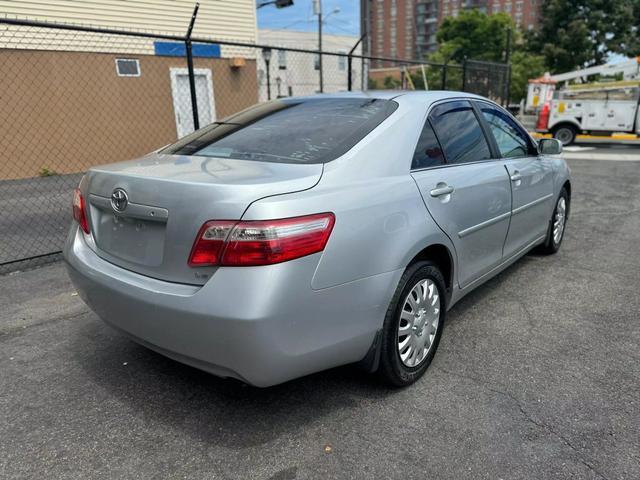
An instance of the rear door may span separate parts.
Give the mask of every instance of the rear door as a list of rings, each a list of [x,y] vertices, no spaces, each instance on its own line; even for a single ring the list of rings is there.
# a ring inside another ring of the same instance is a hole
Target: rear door
[[[484,102],[475,102],[490,131],[499,153],[504,159],[504,164],[509,175],[512,193],[512,213],[510,227],[504,247],[504,257],[508,258],[545,236],[553,205],[553,171],[550,158],[538,156],[536,147],[528,135],[508,113],[495,105]]]
[[[496,160],[470,101],[457,100],[440,104],[432,109],[425,124],[417,146],[412,165],[412,175],[418,186],[430,214],[452,241],[458,258],[458,280],[461,287],[465,287],[499,264],[502,259],[502,248],[508,231],[511,202],[511,193],[509,177],[502,161]]]

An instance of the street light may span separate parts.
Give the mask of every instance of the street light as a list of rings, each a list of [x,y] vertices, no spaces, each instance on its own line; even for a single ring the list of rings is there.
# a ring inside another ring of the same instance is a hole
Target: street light
[[[257,9],[259,9],[265,6],[270,5],[275,5],[277,9],[288,7],[293,5],[293,0],[272,0],[268,1],[262,2],[257,5]]]
[[[266,66],[266,74],[267,90],[267,94],[268,100],[271,100],[270,81],[270,63],[272,52],[271,48],[263,48],[262,51],[263,58],[265,62]]]

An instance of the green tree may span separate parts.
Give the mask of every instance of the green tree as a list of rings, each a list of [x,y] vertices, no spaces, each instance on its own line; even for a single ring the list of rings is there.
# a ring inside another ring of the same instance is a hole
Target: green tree
[[[635,53],[640,45],[638,38],[638,23],[640,16],[640,0],[544,0],[542,7],[542,19],[540,29],[527,35],[527,47],[529,51],[541,54],[545,57],[546,66],[554,73],[566,72],[584,66],[603,64],[611,53],[631,55]]]
[[[513,53],[511,60],[511,92],[510,96],[512,101],[519,102],[521,99],[526,97],[528,86],[528,80],[542,76],[547,71],[545,64],[544,57],[540,55],[534,55],[519,49]]]
[[[465,58],[492,61],[503,61],[507,41],[508,29],[515,31],[515,26],[511,18],[505,12],[492,15],[488,15],[478,10],[462,10],[457,17],[446,17],[438,31],[437,38],[439,46],[435,55],[441,59],[461,62]]]
[[[625,49],[624,53],[629,56],[640,56],[640,0],[629,0],[632,4],[631,10],[632,14],[630,24],[626,33],[624,43]]]
[[[537,77],[543,74],[545,70],[544,60],[542,56],[525,51],[522,36],[510,16],[504,13],[489,15],[477,10],[464,10],[456,17],[446,18],[438,31],[437,37],[439,45],[437,50],[428,59],[438,63],[462,63],[465,58],[470,59],[500,62],[504,62],[508,31],[512,31],[512,42],[510,62],[512,66],[510,95],[512,101],[518,101],[526,95],[528,79]],[[462,85],[462,70],[450,68],[447,72],[447,89],[460,89]],[[441,70],[430,69],[428,80],[431,88],[441,88]]]

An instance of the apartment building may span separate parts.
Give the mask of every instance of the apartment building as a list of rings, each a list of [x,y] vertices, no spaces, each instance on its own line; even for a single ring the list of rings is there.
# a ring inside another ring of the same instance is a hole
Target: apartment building
[[[445,18],[458,15],[460,11],[467,9],[477,9],[488,14],[503,12],[509,14],[521,29],[532,29],[538,26],[542,0],[362,0],[361,7],[363,14],[363,28],[371,33],[367,45],[372,56],[383,57],[394,57],[410,59],[421,58],[437,48],[436,34],[439,26]],[[388,62],[377,61],[373,66],[378,67],[387,66]]]
[[[541,4],[543,0],[489,0],[487,3],[487,12],[492,13],[505,12],[511,16],[518,27],[523,30],[530,30],[535,29],[539,25]]]

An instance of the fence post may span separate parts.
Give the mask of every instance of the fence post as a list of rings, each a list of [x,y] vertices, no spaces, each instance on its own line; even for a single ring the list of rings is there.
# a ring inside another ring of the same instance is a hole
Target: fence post
[[[510,92],[511,72],[511,64],[509,63],[506,68],[507,68],[506,79],[506,90],[505,99],[506,105],[504,105],[508,108],[510,100]]]
[[[193,61],[191,36],[199,7],[199,3],[196,3],[185,38],[185,42],[187,61],[189,81],[191,102],[192,108],[194,130],[199,130],[199,119],[197,103],[194,68]]]
[[[351,49],[348,54],[347,62],[348,64],[348,91],[352,91],[352,56],[355,50],[358,46],[363,40],[366,36],[366,30],[361,36],[359,39]]]
[[[506,48],[505,53],[505,62],[507,66],[506,78],[505,99],[507,108],[509,104],[510,91],[511,73],[510,56],[511,57],[512,30],[510,27],[507,32]]]
[[[463,60],[462,69],[462,91],[466,91],[466,86],[467,62],[467,57],[465,56]]]
[[[442,83],[441,88],[442,90],[446,90],[447,72],[447,63],[444,63],[442,66],[442,75],[441,79]]]

